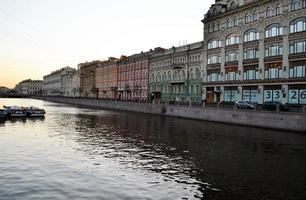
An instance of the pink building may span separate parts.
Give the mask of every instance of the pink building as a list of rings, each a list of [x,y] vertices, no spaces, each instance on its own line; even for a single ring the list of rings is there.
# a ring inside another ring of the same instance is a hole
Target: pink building
[[[118,62],[118,87],[119,99],[123,100],[134,101],[147,101],[148,99],[149,87],[148,89],[149,79],[148,75],[149,71],[149,59],[151,55],[164,49],[160,48],[156,48],[155,50],[151,50],[147,52],[142,52],[139,54],[135,54],[131,56],[125,57],[127,56],[122,56]]]

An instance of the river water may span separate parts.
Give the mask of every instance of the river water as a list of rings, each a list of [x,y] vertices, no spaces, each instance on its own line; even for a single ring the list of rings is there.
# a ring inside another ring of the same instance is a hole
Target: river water
[[[77,107],[44,101],[28,99],[0,99],[0,105],[32,105],[44,108],[47,113],[45,119],[8,120],[0,122],[0,199],[125,199],[219,199],[223,200],[274,199],[306,199],[306,135],[301,134],[228,125],[133,113],[101,110]]]

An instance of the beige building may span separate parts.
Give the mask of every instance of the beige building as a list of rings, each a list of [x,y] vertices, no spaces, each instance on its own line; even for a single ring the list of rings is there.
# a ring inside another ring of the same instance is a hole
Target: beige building
[[[288,103],[291,104],[306,104],[306,78],[305,74],[306,56],[306,0],[233,0],[229,1],[223,0],[216,0],[203,19],[204,27],[204,80],[203,99],[206,99],[207,103],[228,102],[234,102],[238,100],[244,100],[261,104],[268,101]]]
[[[80,73],[78,70],[74,69],[75,70],[70,70],[68,71],[62,75],[62,95],[66,97],[80,97]]]
[[[42,95],[43,81],[39,80],[35,80],[27,79],[22,81],[16,85],[15,89],[17,92],[18,93],[22,95]]]
[[[91,62],[80,63],[78,66],[78,68],[80,72],[80,93],[81,97],[92,98],[97,98],[99,90],[98,89],[96,86],[96,68],[101,66],[101,61],[93,61]]]
[[[43,77],[43,95],[48,96],[63,96],[65,92],[64,93],[65,88],[64,84],[68,83],[67,82],[68,77],[70,73],[73,73],[77,70],[73,68],[67,66],[67,67],[62,68],[51,73]]]

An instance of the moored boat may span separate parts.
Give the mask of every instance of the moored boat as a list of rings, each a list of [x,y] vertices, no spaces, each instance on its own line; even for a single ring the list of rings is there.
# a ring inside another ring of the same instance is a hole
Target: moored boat
[[[26,111],[20,107],[18,106],[3,106],[3,109],[4,107],[6,113],[8,114],[5,114],[9,117],[26,117]]]
[[[0,109],[0,119],[2,119],[6,118],[7,113],[6,112],[4,109]]]
[[[26,107],[22,108],[26,111],[26,116],[29,117],[44,117],[45,113],[46,113],[45,110],[37,107],[29,106],[31,107]]]

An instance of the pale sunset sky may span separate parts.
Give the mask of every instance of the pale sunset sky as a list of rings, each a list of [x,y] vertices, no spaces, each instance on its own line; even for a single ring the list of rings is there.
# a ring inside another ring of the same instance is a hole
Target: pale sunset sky
[[[44,75],[62,67],[68,66],[76,68],[78,63],[95,60],[101,60],[122,55],[130,55],[158,47],[170,48],[172,46],[177,46],[184,40],[190,43],[199,41],[203,39],[203,25],[201,21],[214,0],[0,0],[0,86],[5,86],[12,88],[19,82],[25,79],[42,79]]]

